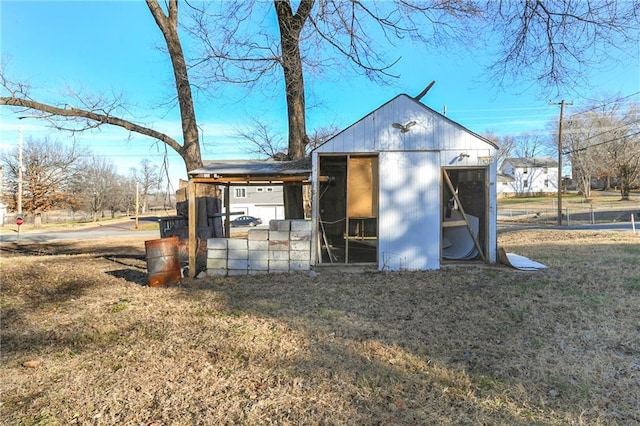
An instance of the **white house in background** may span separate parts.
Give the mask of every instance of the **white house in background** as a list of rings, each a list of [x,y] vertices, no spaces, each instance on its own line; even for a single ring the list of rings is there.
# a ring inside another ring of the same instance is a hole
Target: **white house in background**
[[[239,213],[255,217],[262,219],[262,223],[268,224],[270,220],[284,219],[283,189],[281,185],[270,185],[267,184],[258,186],[232,186],[229,191],[230,201],[230,211],[233,213]],[[233,215],[232,219],[239,216]]]
[[[521,196],[541,194],[550,194],[557,193],[558,187],[558,165],[557,161],[550,157],[526,157],[524,158],[508,158],[503,161],[499,174],[497,191],[499,195],[508,196]]]

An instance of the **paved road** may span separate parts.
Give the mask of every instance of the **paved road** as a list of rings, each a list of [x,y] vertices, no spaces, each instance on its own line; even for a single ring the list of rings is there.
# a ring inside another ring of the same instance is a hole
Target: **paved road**
[[[136,236],[146,237],[150,239],[154,238],[160,238],[159,230],[144,230],[146,231],[132,229],[130,225],[116,224],[112,225],[96,226],[65,230],[45,231],[35,230],[22,231],[19,237],[19,241],[26,242],[42,243],[57,240],[98,239],[107,238],[131,237]],[[16,242],[18,239],[17,231],[0,235],[0,242]]]
[[[58,230],[50,232],[29,230],[21,233],[19,240],[25,242],[44,243],[59,240],[96,239],[141,236],[149,239],[160,238],[159,230],[152,230],[144,231],[132,229],[129,223],[122,224],[104,225],[72,229],[62,231]],[[508,232],[509,230],[528,229],[550,229],[573,230],[592,230],[633,232],[631,222],[575,225],[564,226],[536,225],[521,224],[498,222],[498,232]],[[0,235],[0,242],[16,242],[18,237],[17,232],[5,233]],[[640,235],[640,224],[636,223],[636,233]]]

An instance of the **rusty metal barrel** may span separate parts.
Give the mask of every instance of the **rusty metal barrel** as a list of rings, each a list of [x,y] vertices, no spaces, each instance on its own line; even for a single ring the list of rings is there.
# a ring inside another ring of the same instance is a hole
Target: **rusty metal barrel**
[[[174,236],[166,238],[145,241],[146,258],[149,286],[152,287],[161,287],[179,283],[181,280],[181,267],[178,246],[178,237]]]

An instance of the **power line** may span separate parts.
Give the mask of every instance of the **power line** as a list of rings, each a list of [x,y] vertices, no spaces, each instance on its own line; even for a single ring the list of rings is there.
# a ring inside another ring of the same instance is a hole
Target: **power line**
[[[619,104],[624,103],[628,103],[626,102],[620,102],[622,101],[629,98],[640,94],[640,91],[628,95],[608,102],[609,103],[604,103],[583,111],[576,112],[576,114],[582,114],[593,111],[598,109],[603,108],[611,104],[617,103]],[[628,102],[631,103],[633,102]]]
[[[635,124],[638,124],[638,121],[630,123],[625,123],[617,127],[613,128],[609,128],[606,130],[600,133],[590,136],[586,137],[584,140],[585,142],[608,133],[613,132],[622,128],[626,127],[630,127]],[[569,133],[580,133],[580,129],[574,129],[574,131],[569,131]]]
[[[573,150],[565,151],[561,154],[565,155],[583,151],[585,151],[589,148],[600,146],[605,144],[610,143],[626,138],[638,135],[640,135],[640,131],[634,133],[615,138],[605,141],[586,146],[587,147],[578,148]],[[638,142],[637,140],[636,143]]]

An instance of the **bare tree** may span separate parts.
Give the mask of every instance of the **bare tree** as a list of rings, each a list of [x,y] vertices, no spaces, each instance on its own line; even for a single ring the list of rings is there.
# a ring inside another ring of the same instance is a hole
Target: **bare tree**
[[[399,58],[387,59],[384,54],[386,46],[378,44],[372,34],[381,32],[388,40],[407,37],[427,43],[436,43],[443,35],[462,32],[463,21],[458,18],[474,16],[480,11],[473,2],[450,2],[444,5],[440,2],[414,3],[398,0],[389,7],[383,3],[348,2],[328,0],[300,0],[295,10],[290,0],[274,0],[273,5],[278,25],[278,33],[257,27],[252,17],[265,15],[266,3],[238,0],[222,4],[222,9],[197,9],[194,14],[194,25],[190,27],[191,33],[202,41],[203,51],[198,62],[203,65],[201,81],[221,81],[254,85],[265,77],[273,77],[279,68],[282,73],[288,116],[288,160],[301,160],[305,155],[309,140],[306,127],[305,71],[317,70],[323,66],[334,65],[346,61],[353,65],[355,70],[371,78],[391,77],[390,69]],[[300,185],[287,185],[284,191],[286,217],[297,218],[304,217],[302,191]],[[418,15],[435,24],[427,35],[417,25],[413,15]],[[204,4],[214,8],[217,4]],[[328,57],[322,52],[331,52]],[[231,19],[219,19],[224,16]]]
[[[637,108],[632,108],[623,113],[620,121],[621,125],[616,127],[610,132],[612,138],[602,142],[609,156],[612,167],[615,171],[622,200],[629,200],[632,187],[640,183],[640,115]]]
[[[194,24],[188,32],[202,41],[203,52],[193,63],[203,67],[203,75],[207,80],[251,84],[282,70],[288,117],[288,157],[294,160],[302,158],[309,140],[306,129],[305,72],[347,62],[357,71],[373,79],[392,77],[392,67],[400,58],[388,55],[390,45],[408,39],[432,47],[452,47],[451,41],[458,41],[457,48],[473,40],[497,47],[497,51],[488,52],[495,60],[493,69],[499,83],[526,76],[545,89],[574,86],[596,65],[609,64],[612,59],[619,59],[637,48],[640,8],[637,1],[598,0],[594,1],[561,0],[554,2],[532,1],[423,1],[397,0],[390,2],[372,2],[328,0],[300,0],[294,10],[291,0],[274,0],[273,4],[279,32],[255,23],[264,20],[266,3],[238,0],[204,5],[221,5],[222,9],[210,13],[202,8],[194,11]],[[181,114],[183,138],[182,144],[167,135],[120,117],[121,106],[118,101],[81,102],[73,107],[42,103],[31,99],[25,84],[15,84],[2,77],[2,85],[10,94],[0,98],[0,104],[41,111],[46,119],[65,118],[84,120],[78,130],[109,124],[158,139],[177,151],[183,158],[187,171],[198,167],[202,164],[188,70],[178,33],[178,0],[167,0],[165,13],[157,0],[145,0],[164,38],[174,73],[174,81]],[[291,185],[285,192],[286,217],[302,217],[302,200],[300,188]]]
[[[581,189],[587,197],[590,192],[592,178],[609,180],[614,178],[620,190],[622,199],[628,201],[631,187],[638,184],[640,180],[640,117],[637,106],[633,105],[626,108],[618,100],[604,101],[581,112],[574,114],[568,122],[568,127],[564,148],[579,179]]]
[[[24,145],[22,159],[23,170],[22,175],[22,200],[24,210],[32,215],[46,212],[52,209],[73,201],[74,195],[72,191],[73,184],[79,180],[82,172],[81,157],[86,153],[85,149],[74,145],[69,148],[58,141],[52,141],[47,138],[41,140],[28,137]],[[0,160],[5,164],[6,183],[9,187],[9,191],[4,191],[6,202],[11,208],[15,208],[17,203],[18,171],[20,167],[18,149],[0,154]]]
[[[130,214],[131,210],[135,210],[136,187],[135,180],[130,177],[121,175],[117,175],[111,189],[107,204],[112,216],[113,217],[117,211],[124,212],[128,215]]]
[[[118,178],[115,166],[112,161],[106,158],[98,156],[92,156],[87,163],[85,167],[85,175],[83,193],[89,211],[92,215],[93,220],[95,221],[104,216],[104,211],[113,206],[114,202],[114,195],[117,191],[116,183]]]
[[[523,133],[514,137],[514,146],[513,153],[516,157],[527,158],[537,157],[551,154],[551,150],[550,146],[555,146],[547,135],[531,133]]]
[[[601,137],[606,137],[607,132],[602,130],[604,126],[603,118],[599,112],[590,108],[585,112],[573,114],[569,120],[565,123],[565,129],[563,141],[563,148],[567,154],[572,167],[574,177],[576,178],[578,190],[586,198],[591,198],[591,193],[592,179],[608,168],[602,167],[601,160],[603,158],[595,153],[599,150],[595,146],[589,150],[589,145],[602,141]]]
[[[496,161],[499,169],[500,168],[505,159],[511,157],[514,152],[516,145],[516,138],[511,135],[498,136],[494,131],[489,131],[483,135],[483,136],[497,145],[499,149],[497,152],[497,156]]]
[[[602,67],[609,68],[614,63],[631,59],[637,51],[640,23],[640,6],[637,0],[626,1],[618,0],[579,1],[563,0],[551,2],[543,1],[516,1],[501,0],[494,2],[486,2],[487,33],[498,37],[497,54],[491,70],[500,85],[522,77],[529,77],[545,92],[571,91],[586,86],[589,72]]]
[[[250,149],[247,151],[252,154],[257,154],[266,158],[281,159],[281,155],[286,155],[287,147],[283,137],[269,126],[268,124],[258,119],[252,119],[250,123],[237,131],[237,137],[242,140],[248,142]],[[318,128],[313,131],[305,148],[309,151],[325,142],[341,130],[335,125],[331,125]]]
[[[279,67],[282,71],[288,114],[288,154],[290,159],[301,159],[309,142],[305,121],[306,112],[304,74],[348,62],[356,71],[374,79],[384,79],[392,76],[392,67],[400,58],[387,56],[388,46],[406,38],[431,48],[469,45],[472,39],[468,34],[484,34],[497,41],[492,69],[499,84],[524,76],[532,79],[544,89],[555,88],[574,83],[585,75],[585,67],[609,63],[610,58],[624,51],[622,46],[636,46],[639,24],[637,2],[602,0],[595,2],[579,2],[568,0],[553,2],[530,1],[520,2],[503,1],[491,2],[460,1],[450,2],[435,1],[349,2],[334,0],[300,0],[295,10],[290,0],[277,0],[273,2],[279,34],[255,24],[268,13],[267,3],[239,0],[212,5],[214,10],[197,9],[194,15],[194,25],[190,27],[191,34],[202,40],[203,50],[199,58],[205,80],[250,84],[251,88],[264,77],[273,77]],[[284,193],[295,199],[294,187]],[[384,36],[377,39],[369,34]]]
[[[149,196],[155,188],[156,192],[162,185],[163,178],[160,169],[157,165],[152,165],[149,159],[143,159],[140,163],[140,169],[134,168],[131,170],[133,179],[139,184],[139,191],[142,203],[141,209],[141,213],[146,213]]]
[[[24,82],[14,82],[7,77],[3,69],[0,73],[0,83],[8,96],[0,96],[0,104],[16,108],[19,111],[29,110],[39,112],[41,118],[48,120],[54,128],[76,132],[95,128],[105,125],[111,125],[161,141],[176,151],[183,158],[187,172],[202,166],[197,123],[186,61],[178,33],[178,0],[168,0],[166,4],[167,12],[164,11],[157,0],[146,0],[147,5],[164,38],[167,50],[172,66],[177,101],[180,110],[182,127],[182,143],[164,133],[126,119],[127,109],[120,96],[109,97],[102,95],[86,96],[71,91],[70,102],[41,102],[31,98],[29,85]]]
[[[237,131],[236,137],[248,143],[249,147],[248,151],[252,154],[257,154],[266,158],[277,158],[279,154],[286,152],[286,145],[282,137],[276,132],[265,122],[253,117],[247,125]]]
[[[334,125],[327,125],[314,130],[309,138],[309,143],[307,147],[309,151],[325,143],[331,138],[339,133],[340,129]]]

